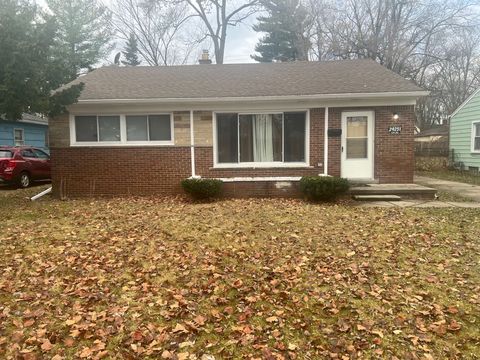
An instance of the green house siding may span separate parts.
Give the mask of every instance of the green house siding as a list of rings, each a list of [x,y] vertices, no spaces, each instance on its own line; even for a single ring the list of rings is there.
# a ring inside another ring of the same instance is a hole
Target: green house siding
[[[472,153],[471,138],[472,140],[472,123],[475,122],[480,121],[480,91],[477,91],[475,95],[461,108],[457,112],[451,119],[450,126],[450,150],[453,150],[455,158],[455,162],[462,162],[466,168],[471,167],[480,167],[480,153]]]

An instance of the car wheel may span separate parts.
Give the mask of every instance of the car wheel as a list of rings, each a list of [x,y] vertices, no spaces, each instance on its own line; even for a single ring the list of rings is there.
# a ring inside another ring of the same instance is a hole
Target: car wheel
[[[20,188],[26,188],[30,186],[31,178],[30,180],[30,175],[26,172],[22,172],[20,175],[18,182]]]

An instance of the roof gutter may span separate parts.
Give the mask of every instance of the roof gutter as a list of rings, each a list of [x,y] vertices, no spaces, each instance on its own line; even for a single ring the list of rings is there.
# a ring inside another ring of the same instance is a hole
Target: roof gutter
[[[143,98],[133,99],[129,98],[121,99],[90,99],[78,100],[78,104],[102,104],[155,103],[200,103],[219,102],[223,103],[245,101],[249,102],[272,101],[305,100],[320,100],[343,99],[372,99],[398,97],[407,98],[416,98],[429,95],[430,91],[414,91],[412,92],[393,92],[371,93],[352,93],[330,94],[300,95],[276,96],[261,96],[239,97],[218,97],[196,98]]]

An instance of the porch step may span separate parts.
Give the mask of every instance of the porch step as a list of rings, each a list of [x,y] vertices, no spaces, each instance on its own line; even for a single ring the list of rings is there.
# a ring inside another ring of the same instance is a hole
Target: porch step
[[[403,199],[399,196],[395,195],[354,195],[353,198],[358,201],[399,201]]]
[[[366,184],[362,186],[355,186],[351,187],[350,192],[351,196],[360,195],[366,195],[370,196],[379,195],[387,195],[391,196],[394,195],[400,197],[404,199],[435,199],[436,189],[431,188],[415,184]]]

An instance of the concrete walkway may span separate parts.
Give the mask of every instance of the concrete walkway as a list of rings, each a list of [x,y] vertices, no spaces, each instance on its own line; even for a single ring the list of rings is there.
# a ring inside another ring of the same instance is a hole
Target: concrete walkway
[[[375,207],[399,207],[406,208],[406,207],[421,208],[476,208],[480,209],[480,202],[451,202],[432,200],[403,200],[401,201],[393,201],[389,202],[385,201],[360,202],[355,206],[362,207],[368,207],[366,208]]]
[[[435,188],[438,190],[442,190],[450,192],[455,193],[463,197],[469,198],[479,203],[480,203],[480,186],[457,182],[444,180],[421,176],[415,176],[415,182],[424,185]]]

